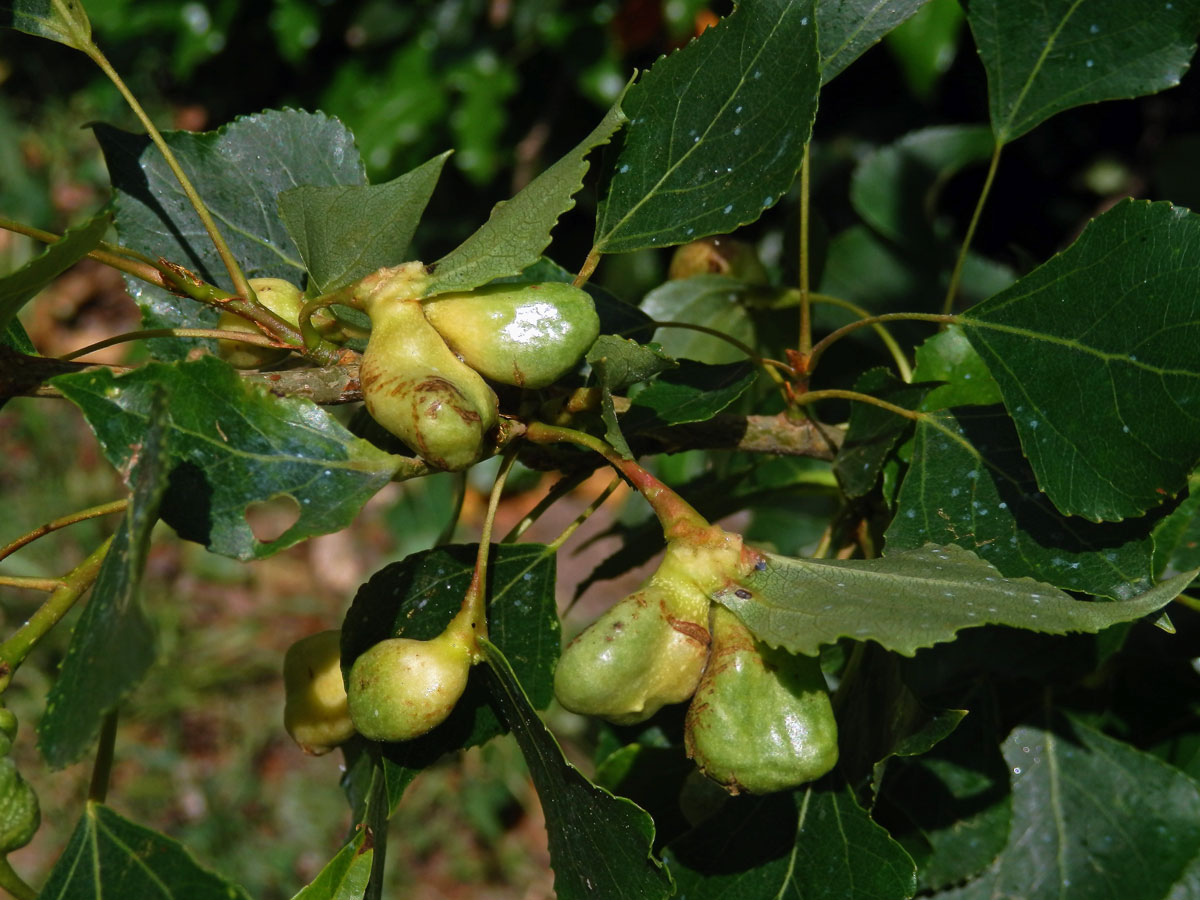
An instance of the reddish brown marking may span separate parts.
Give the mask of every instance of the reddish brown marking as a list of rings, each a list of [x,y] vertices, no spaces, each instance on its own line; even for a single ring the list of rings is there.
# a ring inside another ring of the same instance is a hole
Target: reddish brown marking
[[[710,634],[708,630],[701,625],[697,623],[690,622],[672,617],[668,617],[667,621],[672,628],[678,632],[690,638],[703,646],[707,646],[710,642]]]

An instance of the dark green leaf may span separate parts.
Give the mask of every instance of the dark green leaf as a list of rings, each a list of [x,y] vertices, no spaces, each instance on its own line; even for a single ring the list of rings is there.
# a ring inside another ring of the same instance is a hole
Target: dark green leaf
[[[284,109],[241,118],[213,133],[168,132],[163,136],[215,218],[246,277],[277,277],[300,283],[305,264],[279,216],[276,197],[281,191],[301,185],[364,185],[365,175],[351,133],[338,121],[323,115]],[[117,227],[122,244],[156,259],[160,256],[191,271],[208,282],[232,289],[228,277],[199,219],[157,150],[146,137],[99,124],[95,130],[107,163],[114,190]],[[218,318],[215,310],[129,278],[128,288],[141,307],[147,327],[212,327]],[[155,342],[154,349],[163,358],[183,358],[193,343],[175,339]]]
[[[396,636],[425,640],[436,636],[459,610],[473,574],[477,550],[476,545],[447,545],[417,554],[383,568],[359,589],[343,624],[342,660],[347,669],[362,652],[381,640]],[[489,567],[488,624],[490,639],[510,657],[529,695],[540,709],[548,705],[553,694],[553,672],[560,651],[560,629],[555,598],[555,556],[541,544],[494,544]],[[466,692],[448,720],[429,734],[409,742],[383,745],[383,764],[390,809],[394,809],[411,778],[449,751],[483,743],[504,731],[489,704],[483,671],[474,669]]]
[[[348,525],[364,502],[387,483],[406,460],[380,451],[365,441],[353,437],[333,417],[307,399],[274,397],[263,389],[243,382],[230,367],[210,356],[190,363],[149,365],[117,378],[105,369],[58,377],[53,383],[83,411],[111,464],[124,472],[140,453],[154,394],[161,388],[168,394],[168,439],[174,467],[161,516],[185,538],[203,543],[216,553],[243,559],[266,556],[313,535],[336,531]],[[295,503],[298,519],[274,540],[257,541],[245,516],[251,504],[286,497]]]
[[[393,266],[409,260],[409,247],[421,217],[440,176],[444,162],[451,155],[448,151],[385,184],[304,185],[283,191],[278,196],[279,213],[306,266],[310,280],[310,293],[325,293],[348,284],[384,266]]]
[[[79,0],[4,0],[0,5],[0,26],[7,26],[26,33],[56,41],[78,50],[91,46],[91,25],[83,5]]]
[[[143,900],[249,900],[248,895],[240,888],[204,868],[175,840],[127,820],[105,806],[89,801],[83,815],[39,896],[43,900],[104,900],[115,897]]]
[[[1059,112],[1087,103],[1142,96],[1175,86],[1189,66],[1200,25],[1200,5],[1194,0],[1124,0],[1118,3],[1094,0],[974,0],[968,5],[968,21],[988,77],[991,122],[998,144],[1008,143]]]
[[[467,291],[498,278],[518,274],[539,259],[551,240],[551,233],[561,215],[575,206],[574,195],[582,188],[583,178],[589,167],[586,155],[597,146],[607,143],[626,120],[622,105],[625,95],[623,90],[599,125],[571,151],[543,172],[512,198],[496,205],[485,223],[457,248],[435,263],[426,295],[455,291]]]
[[[1154,531],[1153,571],[1156,576],[1169,575],[1200,567],[1200,472],[1189,479],[1189,494],[1177,508],[1160,522]]]
[[[513,731],[525,757],[545,815],[551,861],[555,874],[555,894],[561,900],[595,897],[617,900],[651,900],[672,896],[671,878],[660,862],[651,855],[655,827],[649,816],[630,801],[618,798],[588,781],[565,759],[557,742],[536,714],[507,660],[495,645],[484,643],[489,665],[488,689],[507,727]]]
[[[635,396],[630,408],[621,420],[623,429],[631,433],[643,428],[706,421],[726,407],[751,387],[758,375],[757,367],[747,362],[711,365],[681,359],[678,368],[663,373]]]
[[[130,502],[102,565],[88,603],[76,625],[58,677],[47,699],[45,712],[37,727],[42,754],[51,768],[60,768],[77,761],[91,748],[105,718],[131,692],[152,665],[156,655],[154,630],[140,603],[139,589],[147,558],[151,530],[158,520],[158,512],[171,466],[166,391],[154,391],[147,399],[146,414],[136,448],[130,447],[124,471],[131,490]]]
[[[865,402],[853,404],[845,439],[834,462],[834,471],[848,496],[859,497],[871,491],[878,480],[884,464],[899,440],[911,428],[911,420],[885,409]],[[854,390],[906,409],[917,409],[930,389],[930,384],[904,384],[886,369],[876,368],[865,372],[855,384]]]
[[[111,216],[105,211],[93,217],[81,225],[68,230],[59,240],[47,246],[43,252],[16,271],[0,279],[0,332],[8,332],[20,309],[40,291],[63,272],[83,258],[98,245],[111,224]]]
[[[311,883],[294,896],[293,900],[362,900],[372,868],[373,847],[364,846],[367,834],[363,831],[358,831],[353,839],[336,854]]]
[[[602,414],[607,430],[605,439],[627,458],[632,456],[619,425],[613,399],[613,394],[639,382],[648,380],[659,373],[674,367],[678,364],[654,345],[641,345],[635,341],[611,335],[600,335],[586,355],[586,361],[592,368],[601,391]]]
[[[821,785],[768,797],[736,799],[711,820],[669,847],[664,855],[682,897],[770,900],[787,897],[809,900],[905,900],[915,892],[914,865],[902,848],[859,806],[848,786],[831,789]]]
[[[994,148],[994,140],[987,126],[938,126],[910,133],[894,143],[879,149],[856,167],[851,184],[851,200],[857,213],[883,236],[904,246],[930,241],[934,236],[930,215],[934,208],[938,193],[950,176],[968,165],[987,159]]]
[[[958,884],[988,868],[1004,847],[1008,839],[1012,808],[1008,766],[1000,752],[994,724],[995,706],[982,697],[971,701],[971,712],[952,733],[923,755],[890,761],[876,810],[882,822],[917,862],[919,887],[924,890],[935,890]]]
[[[25,354],[35,354],[36,350],[25,329],[19,320],[14,317],[9,323],[4,332],[0,337],[0,344]],[[0,403],[4,399],[0,397]]]
[[[792,559],[768,554],[764,565],[736,583],[715,593],[713,598],[735,612],[761,640],[794,653],[816,654],[820,646],[846,637],[861,641],[873,640],[886,648],[911,657],[919,648],[951,640],[959,630],[993,623],[1042,633],[1097,632],[1119,622],[1133,621],[1162,608],[1184,589],[1195,573],[1187,573],[1162,583],[1125,602],[1092,602],[1076,600],[1051,586],[1028,579],[1005,578],[986,561],[959,547],[928,546],[867,560]]]
[[[1008,845],[988,871],[964,887],[937,895],[948,900],[1017,896],[1031,900],[1070,897],[1111,897],[1126,900],[1156,900],[1166,896],[1174,883],[1200,851],[1200,788],[1194,780],[1158,759],[1104,735],[1080,721],[1056,716],[1047,726],[1024,725],[1015,729],[1003,743],[1003,754],[1012,774],[1013,818]]]
[[[683,48],[657,62],[631,91],[624,105],[630,123],[596,219],[595,246],[600,252],[611,253],[678,244],[712,234],[725,234],[756,220],[787,193],[798,170],[815,113],[820,77],[817,55],[816,15],[813,0],[757,0],[740,4],[732,15]]]
[[[1063,588],[1124,600],[1152,584],[1152,532],[1161,513],[1119,523],[1096,523],[1060,514],[1038,489],[1009,417],[998,407],[979,407],[941,413],[917,424],[910,467],[901,487],[897,513],[887,531],[888,550],[914,548],[928,542],[958,544],[981,555],[1007,575],[1034,577]],[[943,428],[966,439],[954,440]]]
[[[689,278],[668,281],[647,293],[641,304],[642,310],[653,319],[664,322],[683,322],[710,328],[748,345],[755,344],[754,325],[741,301],[747,289],[745,282],[720,275],[702,275]],[[746,360],[746,353],[729,342],[713,336],[683,328],[658,328],[652,337],[671,357],[691,359],[712,364],[739,362]]]
[[[947,383],[932,390],[926,397],[920,408],[927,410],[937,410],[966,405],[989,405],[1001,402],[1000,390],[987,367],[959,326],[952,325],[922,343],[916,350],[916,365],[913,372],[913,380],[919,382],[941,381]]]
[[[998,382],[1039,485],[1059,510],[1098,522],[1139,515],[1178,493],[1200,456],[1200,355],[1196,354],[1200,297],[1191,287],[1195,257],[1200,253],[1200,216],[1167,204],[1128,200],[1093,220],[1073,245],[1002,292],[962,315],[963,328]]]
[[[817,6],[822,83],[827,83],[891,30],[915,13],[927,0],[828,0],[823,0]]]

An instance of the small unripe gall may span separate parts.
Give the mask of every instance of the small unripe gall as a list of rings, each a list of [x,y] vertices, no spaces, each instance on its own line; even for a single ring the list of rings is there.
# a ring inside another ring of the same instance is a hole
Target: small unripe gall
[[[769,277],[753,246],[745,242],[730,237],[709,237],[680,246],[672,256],[668,275],[669,279],[680,279],[698,275],[716,274],[735,278],[747,284],[760,286],[769,284]]]
[[[357,658],[349,674],[348,685],[350,715],[359,732],[371,740],[388,741],[406,741],[427,733],[447,718],[464,692],[470,669],[470,654],[459,640],[447,633],[430,640],[391,638],[374,645]]]
[[[713,613],[713,646],[710,660],[690,705],[685,722],[685,747],[701,772],[734,794],[744,791],[760,794],[791,789],[816,779],[831,770],[838,760],[837,726],[818,659],[768,648],[758,642],[732,611],[718,606]]]
[[[255,278],[248,281],[261,304],[291,325],[298,327],[299,315],[305,301],[303,294],[297,286],[285,280],[276,278]],[[287,357],[289,351],[226,340],[218,340],[218,352],[221,358],[237,369],[255,369],[275,364]],[[250,334],[263,334],[256,326],[246,319],[231,312],[223,312],[218,323],[218,329],[243,332]]]
[[[493,284],[469,292],[443,294],[422,302],[427,319],[465,363],[491,381],[533,389],[546,387],[573,370],[599,334],[599,321],[592,299],[586,292],[567,283],[551,282],[535,284]]]
[[[285,657],[284,672],[286,696],[284,719],[286,731],[304,751],[312,755],[325,754],[354,735],[355,729],[350,717],[340,663],[340,630],[330,630],[303,638],[290,647]]]

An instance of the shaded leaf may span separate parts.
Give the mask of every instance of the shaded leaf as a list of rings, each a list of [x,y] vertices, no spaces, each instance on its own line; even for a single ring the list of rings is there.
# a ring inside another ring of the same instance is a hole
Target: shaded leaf
[[[823,0],[817,6],[822,83],[827,83],[894,28],[918,11],[927,0]]]
[[[739,900],[775,900],[784,896],[808,900],[840,900],[851,897],[866,900],[904,900],[915,893],[914,865],[906,853],[858,804],[848,786],[830,788],[823,782],[796,792],[734,799],[717,815],[666,849],[664,857],[676,882],[680,897],[735,897]]]
[[[671,878],[660,862],[651,855],[655,825],[648,815],[628,800],[617,797],[587,781],[565,758],[556,740],[537,716],[507,660],[495,645],[484,642],[490,676],[488,684],[491,695],[507,727],[513,731],[523,753],[545,814],[552,869],[555,873],[555,894],[561,900],[591,897],[636,900],[650,900],[672,896]]]
[[[860,497],[870,492],[878,480],[885,462],[900,439],[912,426],[911,420],[883,408],[864,402],[853,404],[845,438],[832,467],[848,497]],[[900,381],[888,369],[876,368],[863,373],[855,383],[854,390],[906,409],[917,409],[930,389],[927,384],[910,384]]]
[[[112,897],[137,898],[141,900],[249,900],[248,895],[240,888],[199,865],[181,844],[167,836],[131,822],[105,806],[89,801],[62,855],[51,872],[39,896],[43,900],[100,900]]]
[[[304,264],[280,217],[276,197],[282,191],[301,185],[364,185],[365,173],[351,134],[338,120],[322,115],[287,109],[239,118],[214,133],[166,132],[164,137],[220,227],[227,242],[247,277],[279,277],[298,283],[303,280]],[[104,153],[115,195],[116,224],[122,245],[156,258],[162,257],[227,290],[232,286],[202,224],[158,151],[144,135],[124,132],[106,125],[95,125],[95,132]],[[216,310],[133,279],[126,279],[129,291],[142,309],[146,327],[213,327],[219,315]],[[176,339],[156,341],[152,347],[164,359],[183,358],[195,342]]]
[[[0,4],[0,24],[32,35],[49,39],[79,50],[91,45],[91,25],[83,4],[77,0],[6,0]]]
[[[1125,0],[1119,3],[1095,0],[974,0],[968,5],[968,21],[988,77],[991,122],[998,144],[1007,143],[1059,112],[1087,103],[1142,96],[1175,86],[1189,66],[1200,25],[1200,5],[1194,0]]]
[[[210,356],[192,362],[173,364],[152,363],[119,378],[102,369],[57,377],[53,384],[82,410],[111,464],[124,472],[140,451],[156,392],[163,389],[169,397],[167,434],[173,469],[161,516],[185,538],[202,543],[215,552],[241,559],[262,558],[313,535],[340,530],[354,518],[362,504],[387,483],[406,460],[383,452],[346,431],[332,416],[310,401],[295,397],[279,398],[241,380],[229,366]],[[245,515],[252,504],[277,498],[291,498],[299,517],[273,541],[256,540]]]
[[[473,574],[477,551],[476,545],[447,545],[412,555],[377,572],[359,589],[342,625],[342,661],[346,671],[361,652],[389,637],[429,639],[440,633],[460,608]],[[548,705],[553,695],[553,673],[560,649],[560,629],[555,597],[556,556],[540,544],[494,544],[489,566],[488,599],[488,626],[490,639],[510,657],[528,695],[540,709]],[[472,670],[467,690],[448,720],[427,735],[408,742],[380,744],[389,808],[393,810],[413,777],[449,751],[481,744],[504,731],[490,705],[482,666]]]
[[[99,571],[89,601],[76,624],[59,675],[48,695],[45,712],[37,726],[41,752],[51,768],[60,768],[78,761],[91,747],[105,719],[141,680],[156,658],[155,632],[140,603],[139,590],[147,559],[151,530],[158,520],[158,512],[170,469],[170,458],[166,392],[160,390],[150,396],[143,430],[134,446],[127,447],[126,478],[131,490],[128,506]]]
[[[1074,244],[997,295],[966,312],[959,321],[998,382],[1039,485],[1059,510],[1098,522],[1137,516],[1178,493],[1200,456],[1200,357],[1194,352],[1200,337],[1200,297],[1191,286],[1195,258],[1200,252],[1200,216],[1169,204],[1125,200],[1092,221]]]
[[[1008,841],[1012,810],[1009,769],[997,745],[994,704],[982,697],[969,700],[971,712],[952,733],[923,755],[890,761],[876,809],[880,820],[918,863],[918,886],[923,890],[936,890],[960,883],[989,867]]]
[[[748,287],[744,282],[723,275],[702,275],[689,278],[670,280],[648,292],[641,303],[641,309],[652,319],[665,322],[677,321],[708,327],[750,346],[756,342],[754,325],[741,301]],[[656,329],[652,338],[669,355],[677,359],[684,358],[712,364],[743,362],[746,358],[745,352],[727,341],[689,329],[668,327]]]
[[[1189,480],[1189,494],[1171,514],[1158,523],[1153,533],[1153,571],[1156,576],[1170,575],[1200,567],[1200,473],[1195,473]]]
[[[409,246],[450,151],[448,151],[385,184],[301,185],[278,194],[279,214],[307,269],[311,283],[309,294],[325,293],[348,284],[384,266],[393,266],[409,260]]]
[[[758,375],[758,368],[747,361],[714,366],[682,359],[677,368],[664,372],[637,394],[622,419],[622,428],[631,433],[640,429],[706,421],[725,408],[751,387]]]
[[[294,896],[292,900],[361,900],[365,892],[372,868],[373,850],[366,842],[366,832],[360,831],[323,868],[313,881]]]
[[[606,428],[606,440],[620,453],[629,459],[632,455],[619,424],[613,398],[614,393],[640,382],[648,380],[657,374],[676,366],[676,362],[654,345],[643,345],[628,339],[601,334],[584,357],[594,372],[596,381],[601,390],[601,409]]]
[[[767,554],[765,564],[735,584],[714,593],[713,598],[735,612],[761,640],[794,653],[817,654],[819,647],[846,637],[861,641],[873,640],[888,649],[910,656],[920,648],[951,640],[959,630],[993,623],[1042,633],[1097,632],[1116,623],[1135,620],[1162,608],[1184,589],[1195,573],[1188,573],[1162,583],[1125,602],[1092,602],[1076,600],[1051,586],[1028,579],[1005,578],[986,561],[959,547],[928,546],[867,560],[794,559]]]
[[[1024,725],[1013,730],[1001,747],[1012,776],[1013,818],[1008,845],[987,872],[967,885],[937,895],[948,900],[969,900],[1009,895],[1036,900],[1064,897],[1118,897],[1129,900],[1150,900],[1163,897],[1200,851],[1200,788],[1194,780],[1156,758],[1106,736],[1082,722],[1057,715],[1046,725]]]
[[[35,354],[36,350],[21,322],[14,317],[8,324],[0,338],[0,344],[25,354]],[[4,398],[0,396],[0,403]]]
[[[910,90],[922,100],[928,101],[938,80],[949,70],[955,61],[961,32],[965,22],[965,13],[957,0],[928,0],[912,17],[886,35],[886,44],[903,72]]]
[[[811,131],[820,79],[814,0],[757,0],[740,4],[733,14],[681,49],[658,61],[630,92],[624,106],[630,122],[597,214],[594,249],[606,254],[682,243],[713,234],[725,234],[757,219],[790,189]]]
[[[96,248],[111,224],[111,216],[105,210],[80,225],[70,229],[58,240],[48,245],[43,252],[16,271],[0,279],[0,332],[8,332],[20,309],[39,292],[62,273]]]
[[[910,466],[899,491],[897,513],[887,531],[888,550],[915,548],[927,543],[954,543],[980,554],[1007,575],[1034,577],[1066,590],[1075,590],[1125,600],[1152,584],[1152,531],[1162,512],[1122,523],[1096,523],[1060,514],[1038,488],[1011,421],[1000,407],[979,407],[941,413],[917,424]],[[966,440],[954,440],[944,429]]]
[[[935,236],[931,219],[937,194],[951,176],[966,166],[988,159],[994,148],[994,139],[987,126],[937,126],[909,133],[897,141],[876,151],[857,166],[852,177],[850,197],[856,212],[880,234],[903,246],[929,241]]]
[[[501,277],[516,275],[538,260],[551,241],[551,232],[562,214],[574,207],[574,195],[581,189],[583,178],[589,167],[587,156],[596,146],[607,143],[627,119],[621,107],[626,94],[623,90],[598,126],[578,145],[539,175],[510,200],[497,203],[487,221],[458,247],[436,262],[425,295],[429,296],[450,291],[467,291]]]
[[[937,410],[966,405],[989,405],[999,403],[1002,399],[999,387],[984,362],[958,325],[950,325],[946,329],[927,339],[916,350],[913,377],[914,382],[947,382],[929,392],[921,406],[922,410]]]

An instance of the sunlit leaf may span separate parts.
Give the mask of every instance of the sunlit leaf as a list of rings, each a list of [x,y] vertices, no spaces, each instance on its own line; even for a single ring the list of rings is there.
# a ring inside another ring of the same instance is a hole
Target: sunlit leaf
[[[686,47],[662,59],[631,89],[623,106],[630,121],[596,219],[595,246],[602,253],[612,253],[677,244],[713,234],[724,234],[755,220],[783,197],[791,186],[811,130],[820,82],[814,0],[756,0],[742,3],[729,18],[706,31]]]
[[[1051,586],[1028,579],[1005,578],[990,564],[962,548],[930,546],[866,560],[794,559],[767,554],[764,564],[737,583],[714,594],[714,599],[734,611],[761,640],[794,653],[816,654],[820,646],[846,637],[861,641],[872,640],[905,656],[939,642],[952,640],[960,630],[994,623],[1044,633],[1097,632],[1116,623],[1136,620],[1165,606],[1187,586],[1195,572],[1172,578],[1125,602],[1092,602],[1076,600]]]

